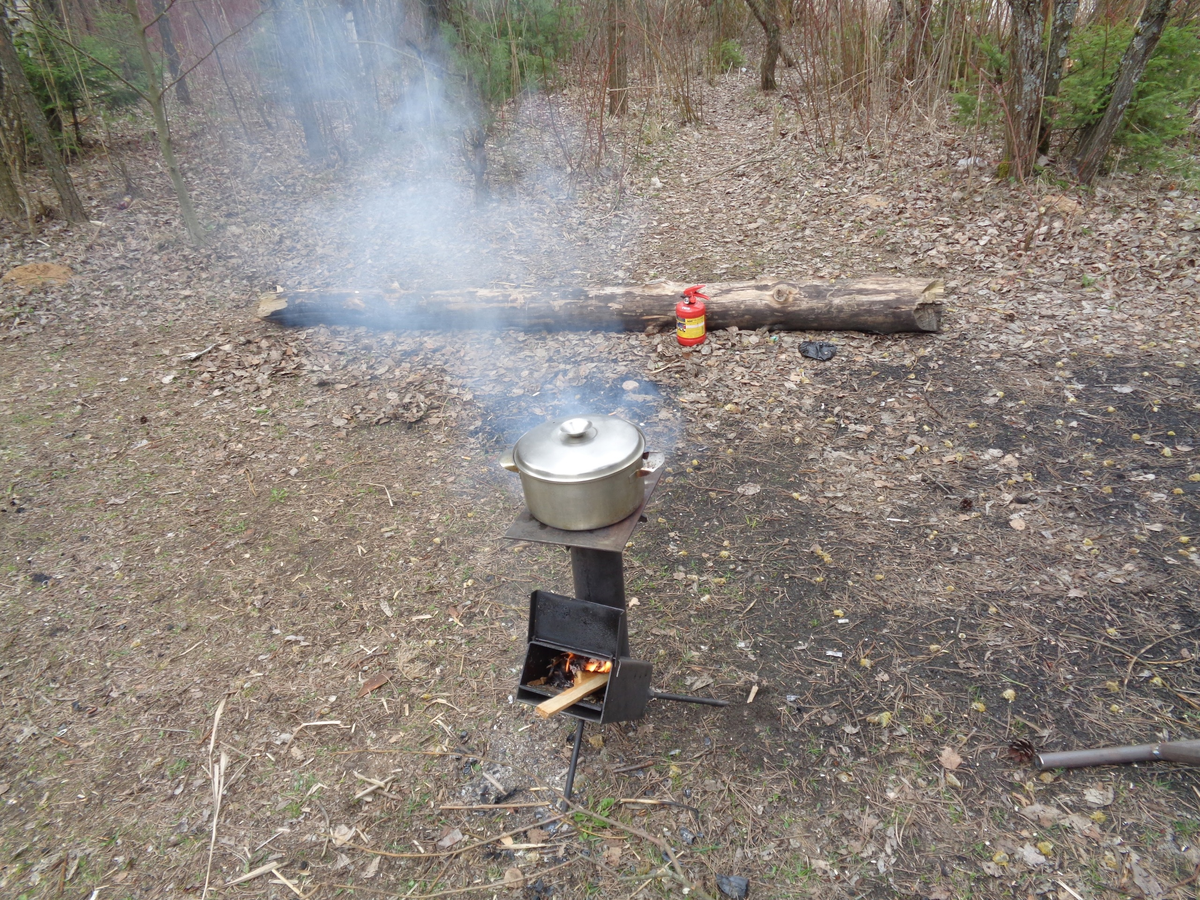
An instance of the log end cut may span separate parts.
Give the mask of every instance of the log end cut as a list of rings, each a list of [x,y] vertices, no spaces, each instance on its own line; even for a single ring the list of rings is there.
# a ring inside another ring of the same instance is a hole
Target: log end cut
[[[943,306],[941,298],[945,290],[943,281],[932,281],[922,292],[920,298],[914,307],[913,312],[914,321],[919,329],[924,332],[940,332],[942,328]]]
[[[269,319],[287,308],[288,304],[287,295],[281,292],[269,292],[260,295],[256,313],[259,318]]]

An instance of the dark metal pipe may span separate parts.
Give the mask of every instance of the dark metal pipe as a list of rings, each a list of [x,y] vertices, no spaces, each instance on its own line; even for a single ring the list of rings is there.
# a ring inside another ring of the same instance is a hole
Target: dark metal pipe
[[[650,691],[650,699],[656,699],[690,703],[720,707],[727,707],[731,701],[705,697]]]
[[[626,604],[622,553],[618,552],[571,546],[571,556],[575,595],[576,599],[625,610]],[[618,638],[618,656],[626,657],[630,656],[627,625],[623,620]]]
[[[1188,740],[1120,747],[1098,748],[1085,750],[1044,753],[1036,754],[1039,769],[1070,768],[1152,761],[1173,761],[1191,765],[1200,765],[1200,740]]]
[[[585,723],[583,720],[577,720],[572,752],[564,788],[564,798],[569,801],[573,794],[573,785],[575,778],[577,766],[581,748]],[[566,804],[561,808],[566,809]]]

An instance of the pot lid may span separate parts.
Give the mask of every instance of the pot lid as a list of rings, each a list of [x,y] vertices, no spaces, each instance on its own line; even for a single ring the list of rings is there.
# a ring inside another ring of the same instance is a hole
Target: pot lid
[[[518,440],[513,452],[514,462],[522,473],[547,481],[569,483],[596,480],[622,470],[643,456],[645,442],[641,431],[633,424],[616,417],[593,414],[554,420],[535,427]]]

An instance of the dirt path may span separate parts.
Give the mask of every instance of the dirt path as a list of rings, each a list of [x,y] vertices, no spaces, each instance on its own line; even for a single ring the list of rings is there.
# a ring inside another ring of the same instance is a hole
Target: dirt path
[[[416,227],[429,198],[411,189],[399,162],[306,180],[283,147],[189,149],[214,161],[203,203],[216,227],[211,248],[192,252],[177,239],[167,192],[144,160],[147,195],[124,212],[105,204],[98,171],[90,187],[98,229],[2,235],[5,264],[62,261],[77,273],[67,286],[3,292],[0,443],[5,479],[1,692],[7,713],[0,764],[0,885],[11,896],[199,896],[216,819],[212,882],[227,896],[321,896],[476,889],[522,875],[524,897],[644,896],[718,894],[717,874],[749,877],[753,896],[1185,896],[1198,862],[1199,784],[1191,770],[1158,766],[1040,776],[1009,750],[1015,740],[1050,749],[1197,734],[1200,354],[1195,264],[1200,203],[1153,178],[1116,180],[1093,194],[990,183],[949,136],[915,133],[908,149],[818,158],[786,110],[754,96],[751,80],[730,79],[708,91],[705,126],[663,129],[625,182],[620,205],[607,184],[573,198],[538,162],[552,157],[548,130],[518,158],[527,176],[483,213],[437,210],[431,239]],[[626,557],[634,654],[654,663],[656,689],[726,697],[726,711],[658,704],[640,721],[590,730],[576,787],[596,817],[553,820],[545,788],[562,784],[572,727],[512,704],[530,589],[570,590],[564,553],[500,540],[521,500],[496,458],[529,424],[584,406],[639,421],[671,466]],[[722,333],[688,356],[668,336],[367,334],[331,329],[279,332],[248,317],[254,294],[271,286],[469,279],[522,284],[557,279],[827,277],[882,271],[945,277],[951,314],[942,336],[834,335],[839,355],[824,365],[798,355],[799,334]],[[210,782],[222,751],[229,756],[219,814]]]

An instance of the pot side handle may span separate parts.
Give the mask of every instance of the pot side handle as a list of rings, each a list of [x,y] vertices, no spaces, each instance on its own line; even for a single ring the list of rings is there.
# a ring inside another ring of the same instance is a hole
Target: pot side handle
[[[514,460],[514,456],[512,451],[507,451],[502,456],[500,460],[501,467],[509,471],[518,472],[519,470]]]
[[[665,463],[665,454],[658,452],[649,452],[646,455],[642,468],[636,473],[636,477],[646,477],[654,473],[660,467]]]

